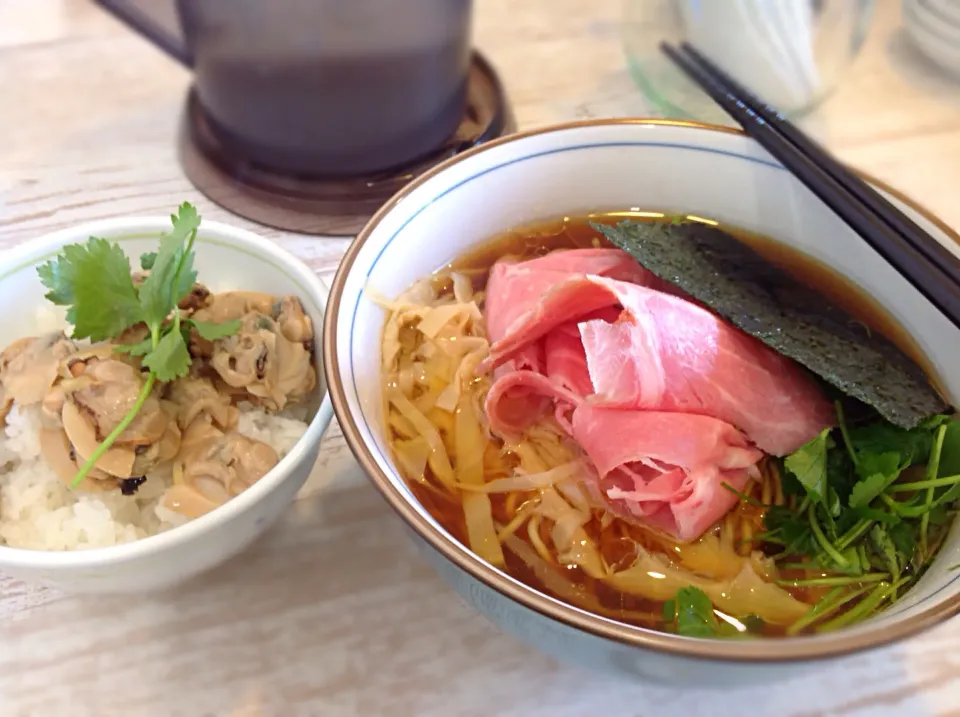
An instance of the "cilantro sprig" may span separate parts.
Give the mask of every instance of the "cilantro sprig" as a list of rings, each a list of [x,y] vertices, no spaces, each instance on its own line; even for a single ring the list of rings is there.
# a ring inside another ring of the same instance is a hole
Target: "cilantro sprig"
[[[135,419],[158,382],[169,382],[187,375],[192,361],[188,348],[189,330],[194,328],[204,339],[213,340],[231,335],[239,329],[239,320],[217,324],[194,321],[181,315],[179,303],[191,290],[197,279],[193,249],[201,219],[194,206],[185,201],[171,217],[172,230],[160,237],[158,250],[140,256],[141,267],[149,273],[139,286],[134,283],[129,260],[118,244],[92,236],[86,243],[65,246],[58,256],[38,268],[39,279],[48,290],[45,298],[57,305],[67,307],[67,321],[73,326],[72,337],[99,342],[116,338],[129,328],[142,324],[148,329],[148,336],[137,344],[116,346],[115,350],[139,357],[149,373],[131,409],[98,446],[78,472],[72,483],[75,488]]]

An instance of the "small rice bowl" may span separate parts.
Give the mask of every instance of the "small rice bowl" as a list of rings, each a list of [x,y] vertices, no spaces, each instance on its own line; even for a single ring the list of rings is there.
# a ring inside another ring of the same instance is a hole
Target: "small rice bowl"
[[[73,550],[106,547],[133,541],[172,529],[187,522],[188,518],[162,505],[165,492],[172,483],[172,463],[163,464],[147,475],[147,479],[133,495],[127,496],[116,490],[108,492],[87,492],[71,489],[49,468],[40,452],[40,407],[32,406],[23,411],[15,404],[8,416],[0,441],[0,545],[16,548],[40,550]],[[237,432],[272,446],[280,458],[287,454],[306,431],[307,423],[290,413],[268,414],[263,409],[241,404]]]

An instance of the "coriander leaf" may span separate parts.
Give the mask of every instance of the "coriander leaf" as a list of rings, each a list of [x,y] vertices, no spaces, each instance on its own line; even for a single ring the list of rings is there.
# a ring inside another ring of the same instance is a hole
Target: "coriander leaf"
[[[188,373],[191,360],[187,347],[179,330],[170,330],[163,335],[155,349],[144,357],[142,363],[156,375],[158,381],[171,381],[184,376]]]
[[[197,321],[190,319],[186,323],[193,327],[204,340],[213,341],[233,335],[239,330],[242,324],[241,320],[228,321],[221,323],[217,323]]]
[[[140,260],[140,265],[142,270],[147,271],[151,270],[156,260],[157,256],[157,252],[148,252],[141,255]]]
[[[185,203],[179,207],[179,214],[171,216],[173,227],[171,232],[161,237],[159,250],[154,259],[149,275],[140,287],[139,296],[146,322],[152,326],[161,324],[184,296],[190,291],[196,279],[197,273],[193,269],[192,241],[201,221],[192,205]]]
[[[121,353],[125,353],[134,356],[146,356],[152,349],[152,341],[150,337],[148,337],[137,343],[129,345],[117,345],[113,347],[113,350]]]
[[[904,463],[901,454],[894,452],[886,452],[881,454],[869,453],[863,453],[859,455],[858,471],[863,478],[854,485],[848,503],[851,508],[868,506],[878,495],[897,479],[901,471],[909,461],[909,456]]]
[[[706,638],[717,637],[719,630],[719,621],[714,613],[712,604],[708,596],[700,589],[693,587],[684,587],[677,591],[675,598],[675,610],[676,630],[679,635],[690,637]]]
[[[46,296],[54,303],[69,303],[68,319],[74,326],[72,336],[79,339],[88,338],[95,342],[111,338],[144,319],[131,277],[129,261],[119,246],[97,237],[91,237],[86,244],[76,244],[63,247],[56,263],[50,262],[38,270],[42,282],[52,290]]]
[[[819,503],[823,500],[826,493],[827,481],[827,451],[834,445],[829,428],[824,430],[816,437],[785,458],[784,465],[787,471],[794,476],[802,484],[811,500],[815,503]]]
[[[76,266],[69,261],[63,253],[37,268],[42,285],[50,290],[44,297],[56,305],[68,306],[74,302],[73,286],[76,276]]]

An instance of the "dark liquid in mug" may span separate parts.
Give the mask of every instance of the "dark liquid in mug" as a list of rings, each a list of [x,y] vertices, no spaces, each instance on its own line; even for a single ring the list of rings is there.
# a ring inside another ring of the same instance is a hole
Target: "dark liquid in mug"
[[[422,0],[381,5],[381,12],[362,25],[355,16],[338,28],[336,13],[308,9],[308,3],[280,2],[261,21],[271,27],[256,32],[257,18],[212,18],[203,1],[179,0],[182,27],[194,61],[198,96],[213,129],[228,151],[270,169],[312,176],[348,176],[390,169],[427,155],[451,136],[461,122],[466,96],[466,78],[470,56],[469,27],[470,0]],[[392,10],[397,13],[393,33],[382,15]],[[280,20],[287,5],[299,6],[285,20]],[[233,12],[243,14],[251,5],[241,1]],[[303,26],[310,22],[327,23],[312,30]],[[433,11],[427,20],[415,15]],[[314,1],[317,7],[333,4]]]

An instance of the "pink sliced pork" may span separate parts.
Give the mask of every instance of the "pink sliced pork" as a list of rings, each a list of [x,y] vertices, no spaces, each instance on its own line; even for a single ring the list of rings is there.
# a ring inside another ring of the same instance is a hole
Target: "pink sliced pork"
[[[622,517],[657,528],[683,542],[695,540],[734,506],[738,497],[722,484],[743,490],[755,465],[763,453],[750,445],[742,433],[723,421],[703,415],[598,407],[586,399],[559,386],[557,381],[531,371],[515,371],[495,382],[487,402],[496,411],[501,408],[496,394],[521,385],[530,392],[555,402],[558,420],[590,460],[592,468],[584,478],[590,490]],[[503,421],[504,417],[496,413],[489,415],[491,423]],[[567,409],[572,410],[572,420],[567,418]]]
[[[555,251],[541,257],[525,261],[499,260],[491,269],[486,286],[485,315],[488,336],[491,342],[497,342],[505,336],[513,321],[529,312],[549,289],[569,278],[588,274],[610,277],[644,285],[664,286],[664,282],[638,264],[624,250],[609,248],[592,248]],[[494,373],[497,379],[517,370],[531,371],[557,378],[560,386],[583,394],[592,392],[576,324],[572,323],[567,330],[576,342],[558,336],[546,341],[531,342],[514,352]],[[510,390],[497,391],[501,431],[515,433],[522,430],[545,414],[550,408],[549,402],[528,390],[526,383],[510,383]]]
[[[686,542],[695,539],[730,510],[739,499],[723,483],[742,491],[762,453],[749,445],[743,434],[725,422],[703,415],[651,411],[602,408],[583,400],[573,412],[572,435],[596,468],[600,489],[620,513],[625,512]]]
[[[487,395],[484,409],[492,430],[504,438],[521,435],[524,430],[543,416],[544,411],[553,406],[555,415],[559,423],[570,434],[572,430],[568,415],[584,398],[562,386],[560,381],[530,370],[516,370],[503,375],[494,382]]]
[[[588,400],[602,406],[685,413],[709,416],[738,427],[761,449],[776,456],[790,454],[833,422],[833,409],[816,383],[801,367],[697,305],[682,298],[637,284],[589,274],[570,277],[544,291],[536,302],[510,321],[508,330],[493,343],[490,354],[478,370],[493,370],[532,345],[544,346],[543,339],[559,327],[577,321],[594,395]],[[611,306],[623,309],[614,323],[590,316]],[[490,309],[487,321],[495,321]]]
[[[495,263],[488,276],[485,311],[488,336],[492,342],[498,341],[506,335],[512,323],[537,305],[543,295],[554,286],[571,277],[590,275],[602,276],[641,285],[663,288],[665,283],[640,265],[627,253],[619,249],[596,248],[555,251],[535,259],[524,261],[501,260]]]

